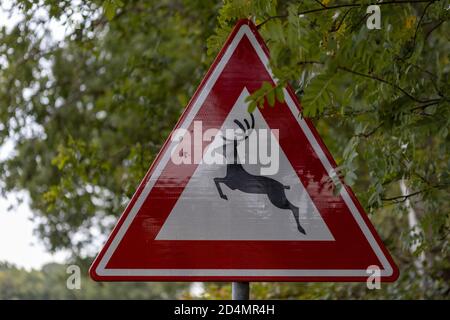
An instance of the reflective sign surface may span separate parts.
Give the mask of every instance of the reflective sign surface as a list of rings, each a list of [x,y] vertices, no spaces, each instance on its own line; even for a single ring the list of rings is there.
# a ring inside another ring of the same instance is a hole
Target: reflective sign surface
[[[283,102],[276,100],[272,108],[268,104],[249,113],[247,97],[266,82],[272,85],[276,83],[268,66],[268,51],[253,24],[242,19],[236,26],[190,102],[177,125],[148,172],[90,270],[92,279],[103,281],[129,280],[156,281],[165,280],[182,281],[215,280],[280,281],[365,281],[370,274],[367,268],[379,268],[382,281],[394,281],[398,276],[398,270],[350,188],[346,186],[337,194],[333,194],[334,161],[309,120],[299,117],[300,105],[289,87],[285,89]]]

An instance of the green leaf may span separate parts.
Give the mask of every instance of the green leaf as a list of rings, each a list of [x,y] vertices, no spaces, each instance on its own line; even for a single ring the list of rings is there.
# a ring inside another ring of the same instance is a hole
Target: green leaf
[[[275,90],[273,90],[275,89],[271,90],[267,93],[266,97],[268,101],[269,105],[269,106],[274,107],[275,103]]]
[[[260,90],[262,90],[262,91],[267,93],[268,91],[272,89],[272,86],[270,82],[264,81],[262,85]]]
[[[281,103],[284,103],[284,92],[282,87],[278,86],[275,89],[275,93],[277,101]]]
[[[309,84],[305,89],[305,93],[303,97],[302,101],[304,108],[304,112],[306,116],[314,116],[318,113],[323,112],[326,106],[332,102],[334,89],[333,86],[333,81],[334,75],[326,73],[317,76],[311,80]]]
[[[248,112],[251,113],[256,109],[257,105],[256,101],[252,100],[249,105],[248,108]]]
[[[117,8],[121,7],[125,4],[120,0],[107,0],[103,2],[103,8],[105,15],[110,22],[114,17],[115,17]]]

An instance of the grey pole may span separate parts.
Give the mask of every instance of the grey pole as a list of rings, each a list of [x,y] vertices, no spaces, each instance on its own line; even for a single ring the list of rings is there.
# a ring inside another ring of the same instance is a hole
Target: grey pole
[[[232,282],[232,300],[249,300],[249,296],[250,290],[249,282]]]

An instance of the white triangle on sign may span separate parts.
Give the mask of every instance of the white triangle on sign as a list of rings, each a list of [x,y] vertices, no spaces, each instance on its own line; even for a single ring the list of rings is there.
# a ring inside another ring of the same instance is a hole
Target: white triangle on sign
[[[266,136],[278,145],[279,155],[275,160],[279,163],[271,165],[278,166],[277,172],[269,177],[289,187],[285,192],[286,196],[291,203],[299,208],[299,221],[307,234],[299,233],[292,211],[276,208],[270,201],[266,194],[257,194],[245,193],[239,190],[232,190],[221,183],[222,190],[229,200],[221,199],[213,178],[226,176],[226,164],[206,164],[204,160],[199,164],[170,214],[157,235],[156,240],[258,240],[265,241],[269,240],[326,241],[335,241],[332,235],[295,171],[272,133]],[[222,133],[227,129],[236,129],[236,125],[233,121],[237,119],[242,122],[249,117],[245,100],[249,93],[245,87],[220,129]],[[253,113],[255,120],[255,129],[270,129],[257,107]],[[243,163],[244,169],[251,174],[260,175],[261,163],[253,164]],[[216,135],[213,142],[207,148],[215,148],[223,143],[220,135]],[[211,153],[206,150],[205,155]]]

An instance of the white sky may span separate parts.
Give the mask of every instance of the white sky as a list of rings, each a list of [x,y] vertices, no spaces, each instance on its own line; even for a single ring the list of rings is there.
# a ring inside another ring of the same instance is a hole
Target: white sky
[[[11,211],[6,210],[10,205],[15,203],[13,195],[7,199],[0,198],[0,261],[6,261],[27,269],[40,268],[43,264],[54,261],[63,263],[67,255],[61,252],[54,255],[46,252],[45,248],[39,240],[33,233],[34,226],[31,220],[32,213],[27,202],[23,203],[15,208]]]
[[[62,263],[68,257],[67,253],[60,252],[54,255],[48,253],[40,240],[33,233],[34,225],[31,219],[33,215],[31,211],[25,192],[18,194],[11,194],[7,199],[0,197],[0,262],[6,261],[27,269],[36,268],[40,268],[43,264],[54,261]],[[2,0],[0,3],[0,27],[5,26],[10,29],[21,20],[20,14],[13,14],[10,18],[4,9],[11,8],[11,0]],[[65,27],[53,20],[50,25],[52,30],[52,38],[59,40],[64,37]],[[4,159],[13,152],[14,144],[11,140],[0,147],[0,160]],[[21,204],[17,205],[15,198],[19,195],[26,200]],[[11,205],[15,205],[12,211],[7,210]]]
[[[67,256],[67,253],[60,252],[54,255],[48,253],[43,245],[33,233],[34,227],[33,223],[31,219],[33,215],[30,209],[27,194],[24,192],[12,194],[6,198],[0,197],[0,262],[6,261],[27,269],[39,268],[44,264],[53,261],[63,263]],[[0,147],[0,161],[4,159],[13,151],[14,144],[10,141]],[[19,205],[16,199],[18,195],[25,200]],[[8,210],[9,206],[13,206],[13,210]]]

